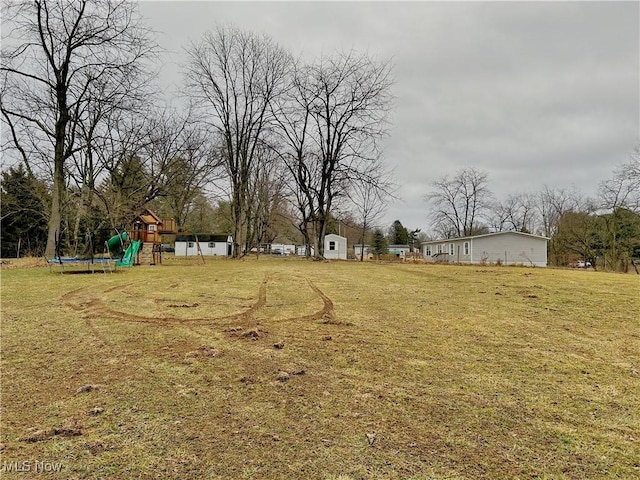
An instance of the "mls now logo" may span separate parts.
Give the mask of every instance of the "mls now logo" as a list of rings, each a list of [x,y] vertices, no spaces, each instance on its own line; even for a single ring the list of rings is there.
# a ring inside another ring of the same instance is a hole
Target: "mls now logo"
[[[0,471],[6,473],[12,472],[17,473],[24,472],[47,473],[56,473],[62,471],[62,463],[58,462],[34,461],[27,460],[23,461],[3,461]]]

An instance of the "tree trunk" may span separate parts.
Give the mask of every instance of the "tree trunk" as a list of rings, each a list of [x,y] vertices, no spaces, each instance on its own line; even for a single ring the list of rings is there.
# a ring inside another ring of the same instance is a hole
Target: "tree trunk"
[[[49,221],[49,228],[47,242],[45,250],[46,257],[54,258],[56,250],[56,235],[60,239],[62,200],[64,193],[64,126],[62,129],[62,138],[57,138],[56,141],[54,165],[53,185],[51,209],[51,213]]]

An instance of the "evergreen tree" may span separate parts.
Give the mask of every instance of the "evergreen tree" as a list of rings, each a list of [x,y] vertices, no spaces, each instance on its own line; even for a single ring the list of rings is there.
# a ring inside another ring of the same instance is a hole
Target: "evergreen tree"
[[[399,220],[395,220],[390,228],[389,243],[393,245],[405,245],[409,244],[409,233],[408,231]]]
[[[29,255],[42,255],[47,241],[48,221],[47,213],[50,196],[45,184],[26,172],[21,163],[18,167],[11,167],[8,171],[2,172],[2,181],[1,198],[2,208],[1,231],[1,257],[13,257]]]
[[[377,256],[383,255],[388,253],[388,248],[387,241],[383,233],[380,229],[376,229],[373,234],[372,243],[372,253]]]

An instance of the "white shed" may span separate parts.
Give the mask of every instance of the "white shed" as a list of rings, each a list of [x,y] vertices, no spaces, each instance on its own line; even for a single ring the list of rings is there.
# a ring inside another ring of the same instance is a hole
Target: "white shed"
[[[325,236],[324,247],[324,258],[329,259],[347,259],[347,238],[334,234],[328,234]]]
[[[508,231],[474,236],[428,241],[422,243],[424,260],[428,262],[437,262],[482,264],[500,263],[504,265],[519,265],[547,267],[547,244],[549,238],[520,232]]]
[[[175,256],[195,256],[201,254],[198,250],[198,243],[203,256],[232,256],[233,248],[233,243],[232,236],[220,235],[203,234],[201,235],[177,235],[175,245]]]

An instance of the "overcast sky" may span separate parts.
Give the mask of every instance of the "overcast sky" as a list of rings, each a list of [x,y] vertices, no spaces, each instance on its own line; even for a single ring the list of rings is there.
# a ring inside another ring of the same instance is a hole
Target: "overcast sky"
[[[423,197],[433,180],[468,166],[487,171],[490,188],[499,199],[511,193],[540,191],[544,187],[577,187],[587,195],[595,195],[599,181],[610,177],[616,165],[627,160],[640,139],[640,2],[369,2],[142,2],[140,11],[158,35],[161,46],[173,52],[166,55],[160,79],[169,96],[179,88],[181,49],[218,23],[230,23],[247,30],[266,33],[292,53],[311,60],[323,52],[355,49],[384,59],[394,58],[395,104],[388,137],[384,143],[384,156],[394,169],[402,200],[391,205],[381,222],[385,227],[398,218],[407,227],[429,230],[428,209]]]

